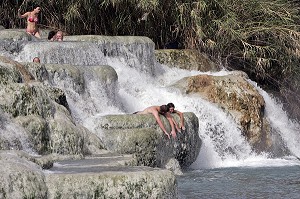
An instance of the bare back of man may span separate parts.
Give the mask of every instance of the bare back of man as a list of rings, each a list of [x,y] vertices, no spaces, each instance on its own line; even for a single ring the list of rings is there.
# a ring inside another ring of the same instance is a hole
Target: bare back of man
[[[147,108],[142,111],[139,111],[135,113],[138,114],[153,114],[153,115],[155,118],[160,127],[163,131],[168,137],[170,140],[170,135],[166,130],[160,118],[159,114],[166,116],[170,124],[172,129],[171,134],[175,139],[176,135],[175,128],[169,113],[168,112],[169,110],[167,106],[165,105],[161,105],[163,106],[151,106]]]
[[[149,113],[153,114],[157,114],[155,113],[159,114],[160,110],[160,106],[151,106],[149,107],[148,107],[142,111],[137,112],[136,114],[151,114]]]

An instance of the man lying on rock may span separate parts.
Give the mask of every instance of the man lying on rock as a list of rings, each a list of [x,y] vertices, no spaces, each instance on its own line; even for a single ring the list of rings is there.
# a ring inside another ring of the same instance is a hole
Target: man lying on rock
[[[166,105],[163,105],[159,106],[151,106],[147,108],[142,111],[138,111],[132,114],[153,114],[156,120],[160,127],[163,131],[168,137],[170,140],[170,136],[171,134],[173,138],[176,138],[176,134],[174,124],[171,116],[169,112],[169,107]],[[159,116],[159,114],[164,115],[168,120],[171,126],[172,130],[170,134],[167,132]]]

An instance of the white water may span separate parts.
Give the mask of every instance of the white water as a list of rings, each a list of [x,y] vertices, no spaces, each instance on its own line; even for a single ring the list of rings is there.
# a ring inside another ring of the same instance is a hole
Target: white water
[[[7,145],[10,149],[11,150],[23,150],[29,153],[35,154],[30,145],[29,140],[27,134],[23,128],[19,125],[15,123],[5,114],[0,110],[0,137],[3,143],[0,143],[4,146]]]
[[[85,93],[78,93],[73,87],[72,81],[68,79],[59,79],[55,81],[55,84],[66,92],[68,102],[72,111],[74,117],[92,132],[98,117],[108,114],[126,114],[141,110],[149,106],[165,104],[169,102],[173,102],[178,110],[185,112],[194,112],[199,120],[199,135],[203,142],[200,154],[197,160],[191,167],[196,169],[201,168],[236,167],[247,166],[253,167],[270,166],[279,166],[300,165],[298,161],[293,156],[276,159],[268,158],[268,154],[264,154],[258,155],[252,152],[251,148],[244,138],[233,120],[220,109],[214,105],[197,97],[191,97],[182,94],[178,91],[167,87],[183,77],[199,74],[201,73],[197,71],[190,71],[167,67],[156,63],[152,72],[145,72],[140,69],[146,67],[135,67],[133,63],[140,63],[142,58],[136,57],[128,60],[118,57],[104,57],[96,46],[89,46],[89,54],[88,59],[77,59],[81,55],[74,56],[75,51],[69,52],[60,51],[61,55],[55,55],[54,61],[59,63],[59,60],[55,56],[64,56],[63,63],[65,63],[68,58],[72,59],[71,63],[79,66],[80,70],[87,71],[89,66],[86,65],[108,64],[114,68],[118,75],[118,83],[115,94],[108,93],[107,90],[101,89],[101,85],[96,79],[90,78],[86,84],[86,88]],[[276,129],[283,138],[288,149],[295,155],[300,156],[300,152],[299,124],[290,121],[286,114],[282,109],[282,106],[261,89],[257,87],[260,92],[263,96],[266,102],[266,106],[267,116],[271,122],[273,128]],[[50,63],[52,58],[50,55],[44,57],[44,62]],[[223,75],[229,73],[225,71],[215,73],[208,73],[212,75]],[[22,59],[29,61],[33,58],[22,54]],[[28,51],[32,53],[33,49]]]
[[[295,121],[293,121],[289,119],[287,114],[283,109],[283,105],[279,102],[273,98],[267,93],[259,87],[253,82],[251,84],[255,85],[261,95],[263,96],[266,103],[266,113],[271,123],[271,125],[276,131],[280,132],[280,134],[285,142],[285,143],[287,147],[295,156],[300,157],[300,145],[299,147],[300,139],[300,124]]]
[[[168,89],[168,86],[184,77],[199,74],[201,73],[197,71],[189,71],[177,69],[173,69],[157,64],[159,74],[154,74],[154,77],[144,74],[139,71],[129,67],[123,67],[127,64],[114,59],[108,59],[108,64],[114,67],[119,77],[119,98],[116,100],[120,107],[125,107],[124,111],[117,112],[118,107],[113,106],[103,112],[100,112],[93,116],[94,119],[101,115],[110,114],[116,114],[131,113],[149,106],[165,104],[169,102],[173,102],[178,110],[185,112],[194,112],[199,119],[199,135],[203,141],[203,145],[197,161],[192,166],[192,168],[203,168],[234,167],[247,166],[254,167],[269,166],[300,165],[299,161],[292,157],[287,157],[280,159],[272,159],[268,158],[268,154],[264,154],[258,155],[252,152],[250,145],[246,142],[239,129],[231,118],[221,110],[214,105],[197,97],[190,97],[183,95],[177,91]],[[280,118],[287,118],[280,130],[282,136],[289,125],[289,121],[285,113],[281,110],[281,106],[277,104],[272,104],[273,108],[268,105],[267,110],[268,116],[272,122],[272,113],[269,111],[277,111]],[[287,140],[287,145],[292,145],[299,149],[299,140]],[[272,99],[265,93],[263,95],[267,103],[272,103],[267,99]],[[223,75],[228,73],[223,71],[211,75]],[[87,124],[91,123],[90,117],[84,122]],[[294,131],[295,136],[299,131]],[[273,121],[271,125],[276,125]],[[89,129],[89,124],[85,126]],[[90,128],[91,132],[94,129]],[[298,148],[295,144],[298,143]]]

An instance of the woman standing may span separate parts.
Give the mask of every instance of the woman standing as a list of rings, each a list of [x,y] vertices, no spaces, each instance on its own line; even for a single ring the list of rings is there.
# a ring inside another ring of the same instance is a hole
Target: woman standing
[[[40,11],[40,7],[36,7],[33,11],[29,12],[27,12],[22,15],[18,12],[18,16],[21,18],[23,18],[27,17],[27,25],[26,32],[30,34],[39,38],[41,38],[39,32],[39,30],[37,25],[38,19],[38,15]]]

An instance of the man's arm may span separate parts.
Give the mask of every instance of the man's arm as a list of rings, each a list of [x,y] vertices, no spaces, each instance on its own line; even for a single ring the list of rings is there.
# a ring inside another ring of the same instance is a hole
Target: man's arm
[[[170,136],[166,130],[159,116],[159,113],[157,112],[152,112],[152,113],[154,116],[156,120],[160,127],[163,131],[168,137],[170,140]]]
[[[178,114],[180,118],[180,128],[182,128],[182,130],[185,130],[184,121],[183,113],[177,110],[175,111],[174,112]]]
[[[177,131],[180,132],[181,130],[178,125],[174,118],[172,116],[172,120]]]
[[[170,113],[166,113],[165,115],[169,122],[171,126],[172,131],[171,129],[171,134],[175,139],[176,137],[176,133],[173,120],[172,115],[171,117]]]

